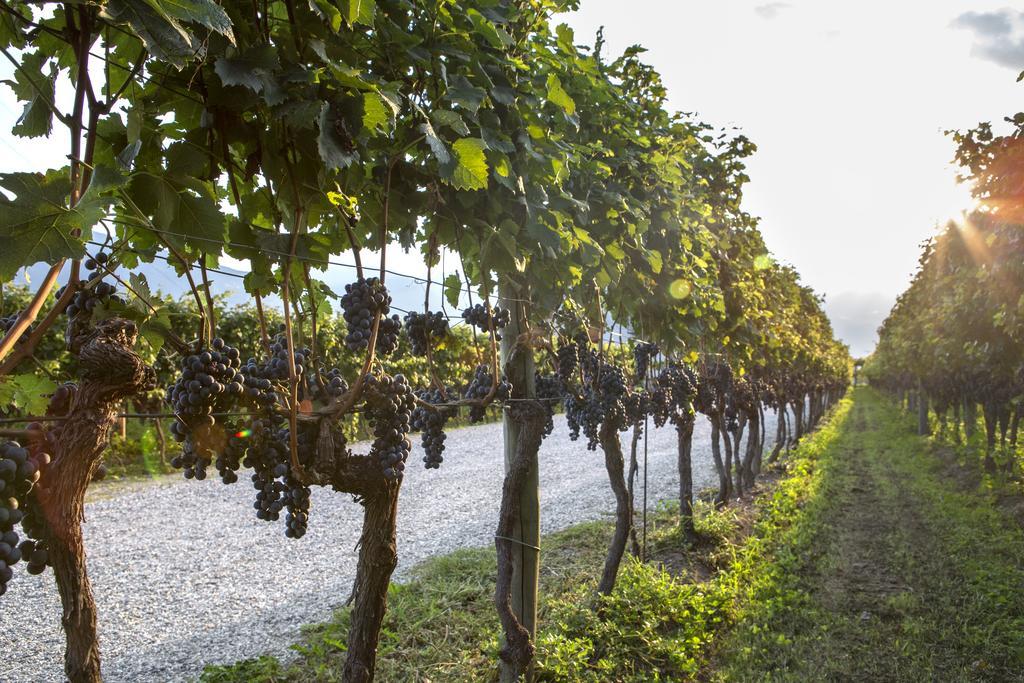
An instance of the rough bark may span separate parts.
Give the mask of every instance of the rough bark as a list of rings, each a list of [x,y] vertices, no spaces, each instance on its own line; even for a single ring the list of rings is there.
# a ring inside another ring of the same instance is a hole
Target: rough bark
[[[749,433],[746,450],[739,468],[743,482],[744,489],[748,491],[753,488],[755,475],[753,466],[756,457],[761,449],[760,440],[760,417],[756,410],[749,416]]]
[[[610,484],[616,499],[616,520],[614,533],[607,552],[603,571],[598,586],[598,593],[610,594],[614,587],[618,571],[632,525],[632,510],[624,476],[624,460],[617,426],[611,422],[604,422],[600,431],[600,444],[605,457],[605,462]]]
[[[692,540],[695,536],[693,513],[692,445],[692,438],[695,421],[691,418],[676,426],[678,451],[677,458],[677,465],[679,476],[680,528],[685,539]]]
[[[644,429],[640,424],[636,424],[632,431],[630,454],[630,460],[627,479],[627,486],[630,509],[635,519],[636,510],[635,487],[635,480],[638,473],[638,451],[639,441]],[[636,524],[630,525],[630,550],[632,555],[636,557],[640,557],[640,545],[637,533]]]
[[[712,454],[714,462],[719,479],[719,489],[714,502],[716,506],[720,508],[725,505],[728,499],[729,491],[729,479],[726,473],[721,450],[721,436],[720,417],[716,414],[711,416],[711,440]]]
[[[973,401],[965,400],[964,405],[965,438],[969,440],[973,437],[976,431],[977,421],[977,404]]]
[[[785,430],[785,411],[784,407],[776,407],[776,431],[775,442],[772,451],[767,459],[768,464],[774,463],[778,458],[781,452],[786,437]]]
[[[741,495],[742,491],[735,490],[733,486],[733,469],[735,452],[734,445],[728,430],[723,422],[721,431],[723,444],[725,452],[725,468],[726,490],[725,497],[726,503],[736,495]]]
[[[386,611],[388,586],[397,561],[396,520],[400,485],[394,484],[362,500],[364,515],[356,577],[353,589],[354,600],[348,642],[348,652],[342,678],[347,683],[365,683],[374,680],[376,658],[380,629]]]
[[[917,431],[918,435],[926,436],[930,434],[929,418],[929,403],[925,392],[919,392],[917,405],[918,411],[918,422]]]
[[[1015,449],[1017,445],[1018,441],[1019,425],[1021,420],[1022,406],[1019,402],[1014,408],[1010,428],[1010,434],[1009,439],[1011,448]]]
[[[67,417],[53,432],[54,452],[36,496],[45,518],[49,555],[63,608],[62,624],[66,635],[65,674],[71,683],[91,683],[100,680],[100,658],[96,627],[96,607],[87,572],[81,525],[84,519],[84,499],[86,489],[108,444],[121,400],[155,385],[155,372],[132,350],[138,333],[134,323],[115,318],[106,320],[75,338],[72,345],[79,361],[80,381]]]
[[[987,401],[983,406],[983,415],[986,432],[986,444],[984,464],[987,470],[992,471],[995,467],[995,462],[993,457],[993,453],[995,448],[996,430],[996,409],[993,403]]]
[[[766,445],[766,424],[764,406],[760,403],[757,408],[758,415],[759,429],[758,435],[759,443],[758,447],[756,451],[753,463],[753,472],[755,477],[760,474],[762,467],[762,461],[764,449]]]
[[[517,446],[513,459],[506,467],[499,518],[495,539],[497,555],[497,577],[495,595],[495,603],[505,640],[500,656],[507,665],[513,680],[521,676],[532,660],[535,649],[530,632],[517,617],[512,607],[513,557],[517,545],[513,539],[521,505],[520,492],[531,471],[537,467],[537,455],[543,436],[543,428],[546,417],[545,409],[538,403],[524,401],[515,403],[509,410],[507,419],[515,421],[519,427]]]
[[[961,442],[961,401],[954,401],[953,406],[953,419],[954,441],[958,446]]]
[[[748,422],[748,417],[746,412],[742,412],[738,420],[739,427],[736,431],[733,441],[734,479],[733,489],[737,497],[742,497],[746,488],[746,484],[743,471],[742,459],[740,456],[740,447]],[[748,438],[748,444],[752,437],[752,433]]]

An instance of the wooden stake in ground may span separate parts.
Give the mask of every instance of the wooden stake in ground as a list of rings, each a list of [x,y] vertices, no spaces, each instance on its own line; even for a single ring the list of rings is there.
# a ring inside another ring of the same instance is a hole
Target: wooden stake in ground
[[[528,346],[518,344],[519,337],[526,329],[523,289],[503,278],[499,285],[499,305],[510,310],[510,322],[502,332],[501,351],[502,366],[513,387],[513,401],[504,414],[505,479],[499,523],[495,541],[498,555],[498,583],[495,596],[496,605],[505,635],[500,666],[500,680],[504,683],[514,683],[524,674],[529,680],[532,668],[533,642],[535,638],[540,560],[539,555],[540,532],[539,486],[537,452],[542,438],[545,413],[542,407],[529,399],[535,398],[533,354]]]

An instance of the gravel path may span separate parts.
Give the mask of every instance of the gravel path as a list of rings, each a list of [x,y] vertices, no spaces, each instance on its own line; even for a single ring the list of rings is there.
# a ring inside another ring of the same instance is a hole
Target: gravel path
[[[362,509],[347,496],[314,488],[309,533],[298,542],[284,538],[282,524],[257,521],[252,508],[254,493],[246,481],[226,487],[215,478],[207,481],[164,480],[87,504],[85,532],[89,569],[98,604],[104,676],[108,682],[179,681],[197,677],[205,663],[223,663],[267,653],[282,654],[298,638],[300,625],[330,618],[333,608],[347,597],[354,575]],[[490,545],[498,511],[502,481],[501,424],[493,424],[450,431],[441,470],[410,467],[403,485],[398,524],[399,551],[398,580],[419,561],[463,547]],[[0,605],[0,682],[11,683],[62,681],[64,640],[60,625],[60,607],[51,572],[31,577],[20,567]],[[600,454],[586,451],[584,442],[570,442],[564,418],[557,417],[555,433],[545,440],[540,454],[542,523],[545,533],[606,515],[615,506]],[[668,427],[652,431],[649,440],[649,505],[677,495],[675,431]],[[698,419],[694,440],[694,483],[697,490],[715,485],[707,419]],[[417,444],[410,461],[419,463],[423,454]],[[767,435],[774,435],[773,418],[768,416]]]

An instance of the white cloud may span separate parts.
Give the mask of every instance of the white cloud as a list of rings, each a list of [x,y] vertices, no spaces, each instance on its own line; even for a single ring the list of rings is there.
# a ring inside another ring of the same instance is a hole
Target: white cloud
[[[767,4],[755,7],[754,10],[760,17],[767,20],[771,20],[777,18],[782,11],[791,7],[790,3],[782,2],[772,2]]]
[[[968,11],[957,16],[951,24],[953,28],[968,30],[974,34],[974,42],[971,54],[977,58],[1016,70],[1024,70],[1024,12],[1006,9],[983,12]]]

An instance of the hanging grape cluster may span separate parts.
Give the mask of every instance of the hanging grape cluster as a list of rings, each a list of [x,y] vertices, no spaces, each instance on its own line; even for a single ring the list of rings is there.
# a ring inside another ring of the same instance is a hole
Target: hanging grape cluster
[[[650,366],[650,362],[661,352],[657,344],[648,342],[639,342],[634,345],[633,349],[636,377],[638,383],[643,384],[647,377]]]
[[[419,356],[426,356],[429,348],[433,347],[437,342],[445,338],[449,332],[449,322],[442,312],[433,312],[419,313],[411,310],[405,317],[404,326],[410,342],[412,354]]]
[[[579,360],[579,348],[575,342],[567,342],[559,346],[556,356],[557,362],[557,376],[564,385],[570,381],[578,366]]]
[[[171,426],[172,435],[183,447],[182,453],[172,460],[172,466],[183,470],[186,478],[206,479],[206,468],[226,445],[226,436],[222,425],[218,425],[214,413],[230,411],[246,392],[245,379],[238,350],[225,344],[221,338],[215,338],[210,347],[182,358],[181,372],[176,382],[167,389],[166,400],[178,418]]]
[[[103,305],[112,300],[121,304],[125,303],[121,297],[115,294],[117,288],[112,284],[101,279],[88,288],[83,288],[74,294],[65,311],[69,318],[74,318],[80,313],[90,313],[98,306]],[[106,253],[100,252],[93,258],[87,259],[83,264],[86,269],[83,280],[88,283],[101,277],[107,272],[105,266],[110,258]],[[66,286],[57,290],[56,294],[58,298],[63,295]]]
[[[382,470],[384,477],[390,481],[398,481],[402,478],[406,461],[411,450],[411,443],[407,437],[412,427],[412,412],[416,406],[414,392],[404,376],[400,374],[393,376],[381,373],[368,375],[365,380],[363,394],[370,421],[374,429],[374,439],[371,449],[371,456],[376,458]]]
[[[486,333],[495,332],[495,340],[500,342],[501,336],[498,332],[510,323],[510,310],[496,306],[489,310],[485,305],[479,303],[465,309],[462,314],[463,319],[469,324]]]
[[[554,416],[557,405],[562,400],[563,384],[558,375],[550,374],[543,374],[535,372],[535,391],[537,399],[541,402],[546,413],[546,420],[543,433],[545,437],[550,435],[554,428]]]
[[[588,375],[580,393],[570,393],[565,400],[566,415],[570,430],[570,438],[575,441],[582,432],[587,438],[587,450],[595,450],[600,440],[600,426],[607,422],[615,425],[616,429],[625,429],[630,423],[630,413],[626,402],[632,402],[623,369],[613,363],[604,362],[598,359],[595,371]]]
[[[310,399],[326,403],[343,395],[350,389],[339,368],[334,368],[327,370],[321,368],[319,372],[314,374],[310,382]]]
[[[464,394],[465,399],[482,401],[488,397],[494,384],[494,377],[488,364],[481,364],[476,367],[473,377]],[[512,385],[503,375],[498,382],[495,392],[492,398],[492,402],[502,403],[511,398]],[[482,421],[486,415],[486,405],[474,405],[470,407],[469,418],[471,423],[476,423]]]
[[[348,327],[348,333],[345,339],[346,348],[352,352],[357,352],[368,348],[375,316],[380,313],[381,318],[377,334],[376,351],[385,355],[392,353],[397,348],[399,335],[402,325],[398,315],[389,316],[392,299],[384,285],[376,276],[368,279],[361,278],[345,287],[345,293],[341,298],[344,318]]]
[[[14,441],[0,442],[0,595],[4,594],[13,576],[13,566],[23,559],[27,561],[27,571],[31,574],[40,574],[50,561],[45,543],[38,543],[31,537],[39,537],[43,533],[38,522],[42,520],[35,508],[36,504],[32,493],[50,459],[49,454],[40,449],[31,450]],[[19,523],[30,538],[19,543],[19,536],[14,529]],[[32,428],[40,428],[39,424],[32,424]]]
[[[250,440],[243,464],[253,470],[251,480],[257,492],[254,506],[257,518],[266,521],[279,521],[282,510],[286,512],[286,522],[285,535],[290,538],[301,538],[307,531],[311,491],[295,478],[291,469],[290,448],[290,433],[279,418],[267,417],[252,420]],[[311,453],[316,444],[312,426],[300,425],[297,437],[299,455]]]
[[[20,313],[14,313],[8,316],[0,317],[0,336],[6,335],[15,324],[20,316]],[[25,333],[21,335],[16,343],[17,345],[21,345],[27,341],[35,327],[34,323],[26,329]]]
[[[432,408],[418,404],[412,413],[411,422],[412,431],[422,432],[421,443],[425,454],[423,459],[426,469],[437,469],[443,461],[443,453],[445,446],[446,435],[443,430],[447,422],[455,413],[455,409],[451,407],[440,405],[448,401],[447,392],[440,389],[424,389],[416,392],[416,396],[422,401],[436,407]]]

